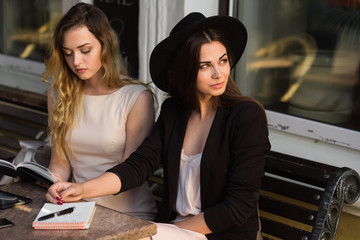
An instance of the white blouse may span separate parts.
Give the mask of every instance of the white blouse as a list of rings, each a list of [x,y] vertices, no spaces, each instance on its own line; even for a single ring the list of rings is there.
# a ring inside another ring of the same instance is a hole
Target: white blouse
[[[177,193],[176,208],[177,213],[182,216],[191,215],[198,215],[201,211],[201,207],[200,184],[200,165],[201,161],[202,153],[197,154],[188,156],[185,153],[183,149],[181,153],[181,158],[179,176],[179,180]]]

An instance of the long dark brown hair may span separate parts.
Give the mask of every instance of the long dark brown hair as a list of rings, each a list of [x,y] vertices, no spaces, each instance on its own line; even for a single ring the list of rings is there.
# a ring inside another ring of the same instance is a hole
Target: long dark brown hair
[[[227,39],[221,34],[221,31],[212,29],[205,29],[205,30],[194,33],[186,39],[178,49],[169,70],[169,95],[179,99],[185,106],[187,110],[199,110],[199,100],[196,93],[196,84],[199,67],[200,55],[201,46],[206,43],[210,43],[214,41],[218,41],[224,45],[227,50],[227,53],[230,65],[233,66],[233,58],[232,53],[228,49]],[[211,98],[215,107],[219,106],[224,107],[231,106],[239,102],[248,100],[253,101],[255,100],[242,95],[231,76],[230,76],[224,93],[222,95]]]

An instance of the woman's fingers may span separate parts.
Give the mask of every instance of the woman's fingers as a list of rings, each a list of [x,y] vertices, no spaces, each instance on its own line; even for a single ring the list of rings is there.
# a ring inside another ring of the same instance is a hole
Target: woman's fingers
[[[61,196],[65,202],[72,202],[77,201],[81,199],[81,196],[79,190],[79,184],[78,184],[72,183],[74,184],[69,185],[66,190],[65,190],[61,192]]]
[[[50,186],[46,195],[47,202],[48,201],[57,204],[61,204],[65,202],[71,202],[78,201],[82,199],[81,195],[82,191],[82,187],[81,184],[65,182],[57,182]]]
[[[63,198],[62,195],[63,192],[67,189],[69,184],[71,184],[72,183],[62,182],[57,182],[55,183],[49,187],[48,192],[46,195],[46,199],[51,202],[53,203],[57,203],[58,200]]]
[[[58,189],[62,191],[60,193],[58,190],[59,195],[63,201],[67,202],[71,202],[78,201],[82,199],[82,189],[81,184],[73,183],[63,183]]]
[[[46,194],[46,200],[49,202],[56,204],[57,203],[56,199],[52,197],[52,196],[48,191]]]

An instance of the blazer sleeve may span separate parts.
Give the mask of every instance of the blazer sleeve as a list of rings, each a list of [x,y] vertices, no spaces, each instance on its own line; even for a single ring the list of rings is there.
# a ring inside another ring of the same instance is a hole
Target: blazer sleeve
[[[257,204],[259,196],[259,189],[261,185],[261,178],[264,174],[264,153],[270,149],[270,144],[268,138],[268,132],[266,116],[262,108],[254,102],[245,102],[242,107],[234,107],[233,111],[236,111],[235,115],[231,120],[229,132],[229,163],[226,176],[224,195],[219,203],[204,210],[204,215],[206,223],[213,233],[220,232],[236,226],[240,227],[245,226],[249,218],[257,215]]]

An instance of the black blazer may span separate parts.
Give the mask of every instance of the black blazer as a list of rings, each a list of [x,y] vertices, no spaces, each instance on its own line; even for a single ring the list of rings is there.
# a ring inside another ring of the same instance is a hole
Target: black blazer
[[[262,177],[264,173],[264,153],[270,149],[266,117],[262,108],[253,101],[244,101],[231,107],[223,108],[218,108],[202,155],[200,170],[201,205],[207,225],[212,230],[212,234],[207,235],[207,239],[239,239],[240,232],[257,231],[259,228],[258,223],[257,204]],[[120,164],[109,170],[115,173],[121,178],[122,186],[121,192],[142,184],[162,163],[164,170],[164,197],[154,221],[161,222],[168,222],[175,218],[176,214],[175,210],[180,162],[180,156],[189,115],[177,100],[171,98],[164,101],[160,115],[151,133],[142,144],[124,163]]]

